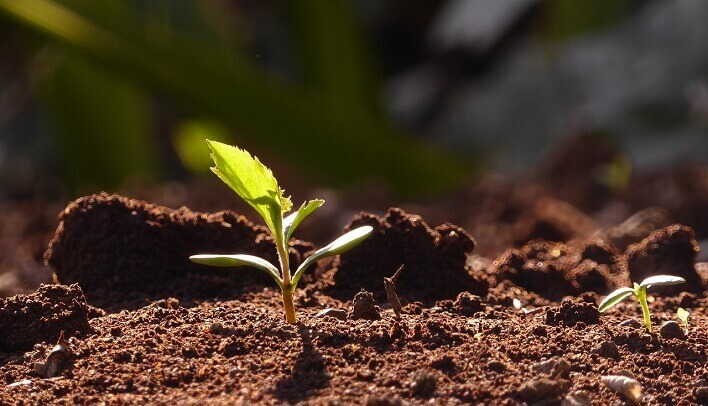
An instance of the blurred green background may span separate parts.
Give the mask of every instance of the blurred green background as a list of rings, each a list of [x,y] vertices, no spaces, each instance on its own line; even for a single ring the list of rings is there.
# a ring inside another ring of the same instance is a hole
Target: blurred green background
[[[0,193],[3,198],[74,195],[82,191],[114,190],[129,181],[157,182],[206,174],[210,163],[204,138],[236,143],[260,156],[278,175],[307,178],[315,185],[347,187],[369,182],[384,184],[403,195],[418,196],[445,190],[488,169],[521,169],[538,164],[538,157],[556,138],[599,129],[624,143],[635,162],[674,162],[708,157],[706,138],[708,56],[703,25],[708,9],[698,1],[672,6],[660,1],[601,0],[585,1],[436,1],[310,0],[294,1],[216,0],[154,0],[106,1],[84,0],[0,0]]]

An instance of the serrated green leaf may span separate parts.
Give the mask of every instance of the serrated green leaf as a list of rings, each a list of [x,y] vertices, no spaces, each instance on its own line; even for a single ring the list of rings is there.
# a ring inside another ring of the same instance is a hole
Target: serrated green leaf
[[[679,277],[670,275],[658,275],[647,278],[641,282],[640,286],[644,287],[657,286],[663,286],[679,284],[686,282],[684,278]]]
[[[370,226],[363,226],[350,231],[336,239],[326,246],[318,250],[304,261],[298,268],[293,277],[292,281],[293,291],[295,288],[299,280],[306,269],[317,261],[321,259],[346,252],[363,241],[373,232],[373,228]]]
[[[282,281],[277,268],[269,262],[259,257],[243,254],[228,255],[216,254],[201,254],[197,255],[193,255],[189,257],[192,262],[206,265],[223,267],[242,266],[249,266],[264,272],[270,276],[282,287]]]
[[[292,204],[289,198],[284,196],[283,190],[279,188],[277,181],[271,170],[264,165],[255,157],[240,148],[214,141],[206,140],[212,152],[211,156],[216,166],[211,168],[213,172],[262,216],[277,242],[281,245],[283,233],[282,222],[283,213],[291,209]]]
[[[294,231],[303,220],[313,212],[324,204],[324,200],[320,199],[316,199],[303,203],[302,205],[297,211],[289,215],[283,220],[284,240],[286,244],[290,239]]]
[[[630,295],[636,294],[635,290],[631,288],[627,287],[623,287],[616,290],[611,293],[602,301],[598,307],[599,312],[603,312],[614,306],[625,298]]]

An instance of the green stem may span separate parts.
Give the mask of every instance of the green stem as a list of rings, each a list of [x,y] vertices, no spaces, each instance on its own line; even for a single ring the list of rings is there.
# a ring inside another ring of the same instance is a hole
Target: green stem
[[[640,287],[637,296],[641,306],[645,325],[648,333],[652,333],[652,327],[650,315],[646,297],[647,295],[646,287]]]

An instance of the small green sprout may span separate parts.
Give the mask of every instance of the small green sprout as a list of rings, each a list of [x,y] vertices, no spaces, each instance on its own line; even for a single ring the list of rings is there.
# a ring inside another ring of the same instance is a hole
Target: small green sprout
[[[323,204],[325,200],[317,199],[306,202],[296,211],[286,217],[282,215],[292,209],[292,203],[289,197],[285,197],[270,169],[246,151],[223,143],[206,140],[212,152],[211,156],[216,166],[211,168],[214,173],[261,215],[274,238],[280,264],[280,270],[263,258],[244,254],[223,255],[217,254],[203,254],[190,256],[190,260],[196,263],[222,267],[237,266],[249,266],[264,272],[273,278],[281,289],[287,323],[293,324],[297,322],[292,296],[303,273],[312,265],[321,259],[343,253],[354,247],[367,238],[373,231],[372,226],[362,226],[346,233],[306,258],[291,276],[288,252],[289,242],[293,232],[301,222]]]
[[[677,310],[677,317],[681,322],[686,329],[688,326],[688,319],[690,315],[690,312],[685,309],[681,307],[680,306]]]
[[[676,285],[674,284],[686,283],[684,279],[680,277],[668,275],[658,275],[647,278],[639,284],[634,283],[633,288],[625,287],[617,289],[608,295],[600,304],[598,308],[599,312],[603,312],[607,310],[620,302],[625,298],[631,295],[635,296],[641,305],[646,330],[651,334],[652,328],[649,310],[647,302],[647,288],[653,285],[657,286]]]

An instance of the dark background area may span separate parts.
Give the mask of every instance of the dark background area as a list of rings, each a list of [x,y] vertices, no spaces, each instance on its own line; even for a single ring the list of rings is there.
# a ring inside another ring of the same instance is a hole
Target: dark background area
[[[66,198],[101,190],[116,191],[130,185],[208,177],[209,157],[203,138],[223,140],[248,148],[274,169],[284,186],[350,188],[376,184],[413,199],[446,190],[491,171],[522,173],[543,164],[545,154],[560,138],[591,134],[614,143],[625,156],[621,167],[629,173],[708,159],[708,25],[708,5],[703,1],[613,0],[567,2],[562,0],[334,1],[174,1],[0,0],[0,198]]]

